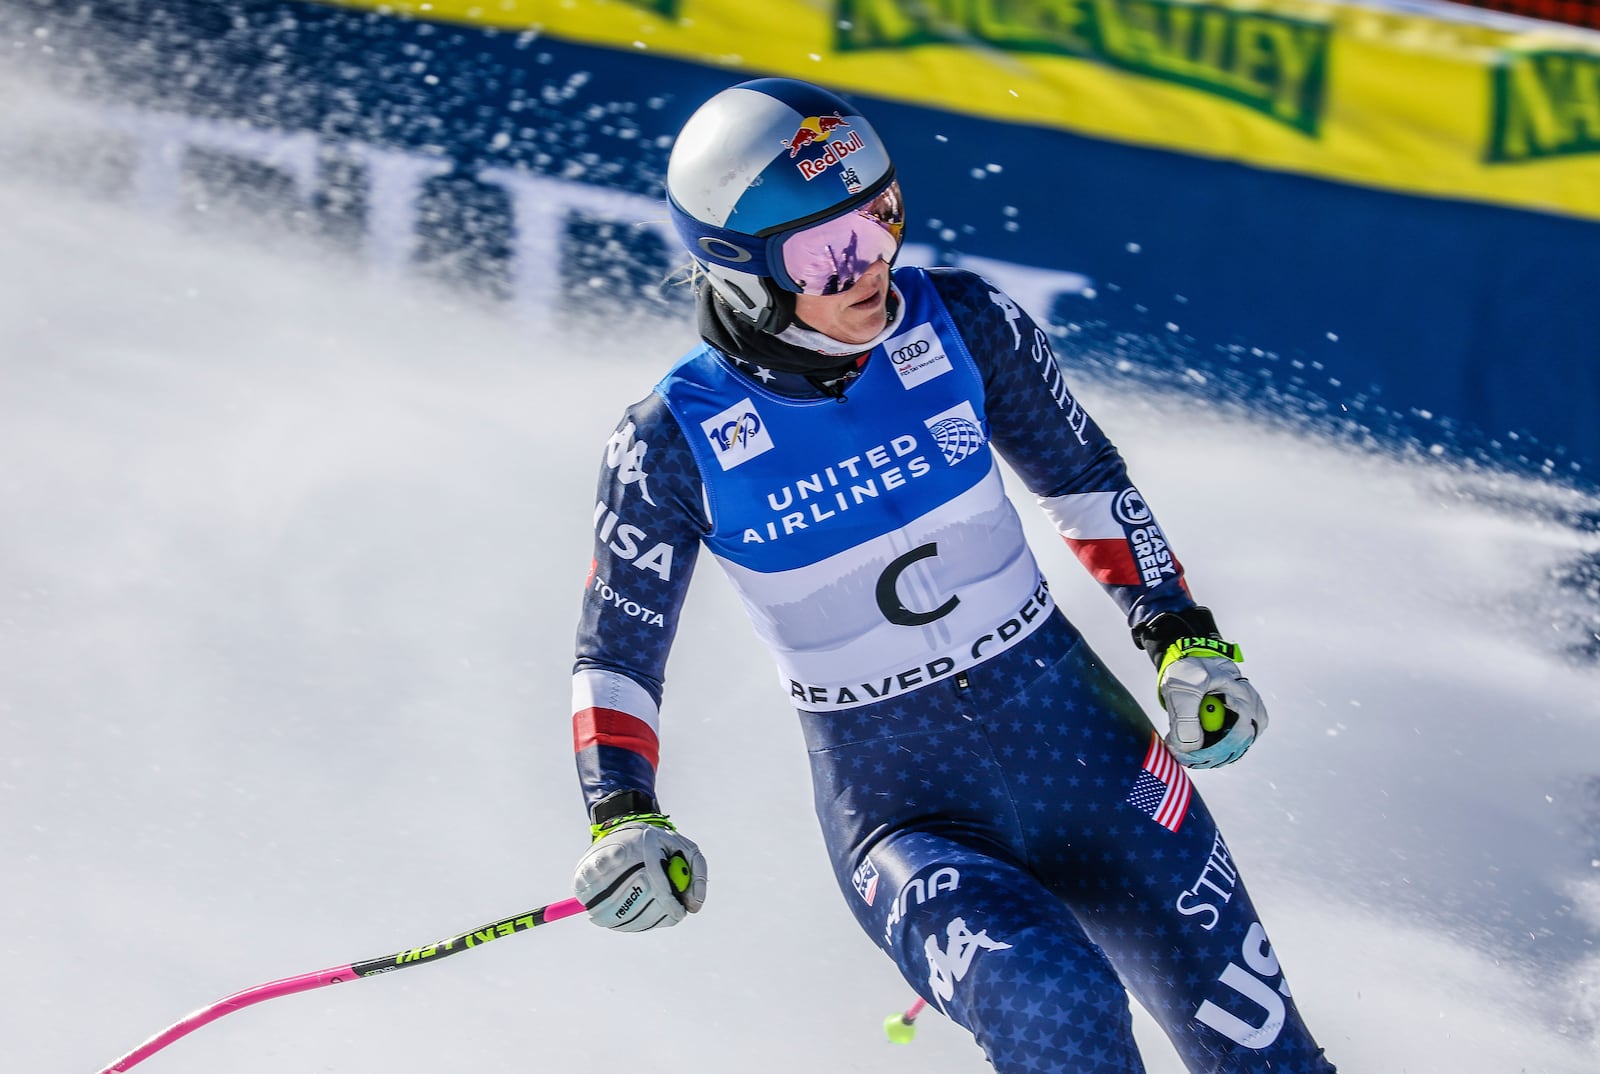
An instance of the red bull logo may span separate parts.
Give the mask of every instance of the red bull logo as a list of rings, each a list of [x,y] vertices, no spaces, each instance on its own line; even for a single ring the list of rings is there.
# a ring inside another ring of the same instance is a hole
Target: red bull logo
[[[782,143],[789,151],[790,159],[794,158],[801,149],[809,145],[826,143],[832,138],[835,131],[850,128],[848,124],[836,112],[833,116],[809,117],[802,121],[794,135]]]
[[[859,133],[853,132],[845,139],[831,141],[821,156],[813,159],[802,159],[797,162],[797,167],[807,182],[821,175],[852,153],[866,147]]]
[[[794,135],[781,143],[789,150],[790,159],[795,158],[801,149],[810,146],[826,146],[821,156],[797,161],[795,165],[808,182],[825,172],[850,154],[865,147],[859,132],[851,130],[847,137],[840,133],[851,129],[850,125],[838,113],[831,116],[811,116],[802,121]]]

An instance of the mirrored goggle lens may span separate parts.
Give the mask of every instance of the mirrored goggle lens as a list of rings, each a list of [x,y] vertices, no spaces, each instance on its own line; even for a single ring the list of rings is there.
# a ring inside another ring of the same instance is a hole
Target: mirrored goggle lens
[[[895,181],[872,200],[842,215],[823,221],[785,237],[780,244],[782,266],[798,292],[810,295],[832,295],[848,290],[879,260],[891,264],[904,236],[904,217],[899,185]]]

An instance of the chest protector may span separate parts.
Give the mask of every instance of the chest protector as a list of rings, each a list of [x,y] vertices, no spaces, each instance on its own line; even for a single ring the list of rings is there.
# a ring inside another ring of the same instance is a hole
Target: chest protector
[[[797,400],[765,390],[708,345],[689,353],[657,387],[691,443],[701,475],[712,532],[703,539],[739,594],[759,635],[773,651],[784,689],[796,707],[814,712],[845,709],[901,695],[980,663],[1028,636],[1048,616],[1052,603],[991,452],[981,376],[959,332],[924,272],[906,267],[893,274],[905,308],[900,331],[873,351],[843,403],[830,398]]]

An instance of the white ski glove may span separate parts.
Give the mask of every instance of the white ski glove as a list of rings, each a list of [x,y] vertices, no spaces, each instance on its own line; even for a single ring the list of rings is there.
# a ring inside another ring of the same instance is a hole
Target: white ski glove
[[[1182,765],[1195,768],[1217,768],[1239,759],[1266,728],[1269,720],[1261,697],[1237,668],[1243,654],[1239,646],[1222,640],[1209,610],[1197,607],[1182,613],[1161,613],[1134,629],[1134,640],[1150,654],[1157,667],[1159,698],[1170,719],[1170,730],[1164,739]]]
[[[573,890],[595,924],[622,932],[637,932],[676,924],[703,906],[707,883],[706,859],[693,841],[681,835],[647,795],[637,792],[621,792],[596,804],[592,829],[594,841],[577,865]],[[627,795],[640,810],[619,812],[607,805]]]

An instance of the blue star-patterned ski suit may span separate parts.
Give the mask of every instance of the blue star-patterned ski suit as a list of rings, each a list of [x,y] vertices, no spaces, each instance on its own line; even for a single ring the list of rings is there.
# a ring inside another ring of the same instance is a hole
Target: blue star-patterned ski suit
[[[1044,333],[1005,295],[966,271],[901,268],[892,275],[898,304],[889,337],[870,352],[841,400],[703,343],[679,362],[648,397],[630,409],[606,446],[574,679],[574,742],[587,802],[627,789],[654,794],[663,670],[693,566],[702,545],[721,564],[777,662],[780,686],[799,713],[810,754],[817,812],[841,889],[864,929],[927,1001],[970,1030],[1001,1074],[1140,1072],[1126,995],[1131,992],[1164,1028],[1191,1071],[1331,1072],[1304,1023],[1218,827],[1144,713],[1055,605],[1003,487],[996,451],[1006,459],[1082,562],[1136,625],[1161,612],[1193,608],[1180,565],[1110,442],[1074,399]]]

